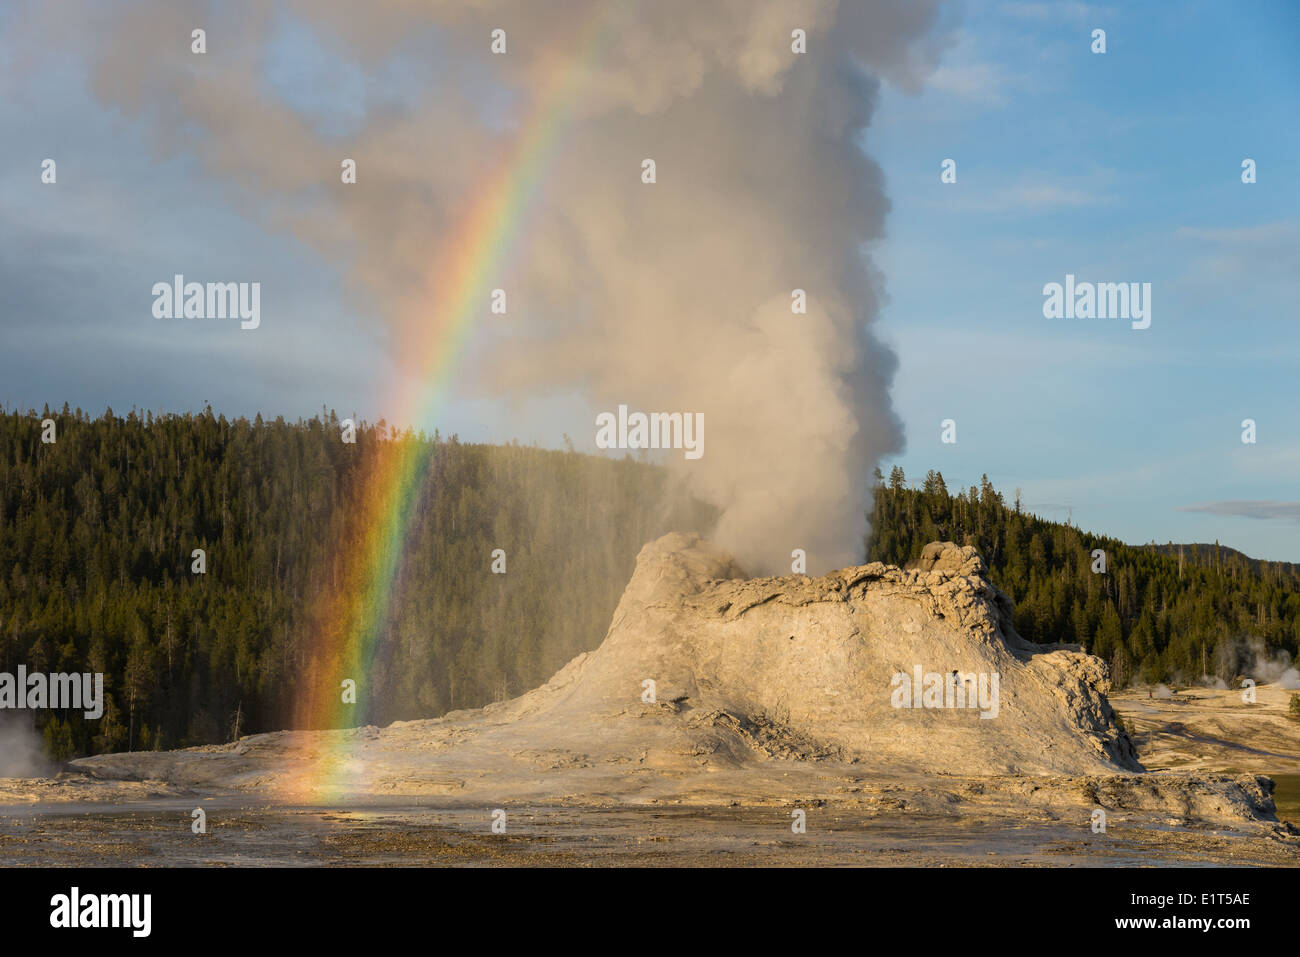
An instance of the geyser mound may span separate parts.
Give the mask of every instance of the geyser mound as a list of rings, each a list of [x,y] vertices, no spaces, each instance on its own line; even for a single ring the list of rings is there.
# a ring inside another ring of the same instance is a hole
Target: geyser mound
[[[445,808],[695,806],[702,807],[842,805],[848,813],[923,828],[926,821],[975,827],[998,820],[1016,828],[1036,827],[1046,841],[1088,831],[1099,808],[1117,825],[1143,828],[1144,841],[1177,843],[1169,827],[1226,827],[1286,844],[1277,854],[1293,855],[1295,835],[1273,817],[1272,782],[1264,776],[1144,771],[1107,698],[1105,665],[1072,647],[1030,645],[1012,628],[1010,599],[991,584],[974,549],[934,542],[906,570],[877,563],[842,569],[821,577],[747,578],[729,554],[696,537],[673,533],[645,546],[600,648],[573,659],[545,685],[515,699],[434,719],[326,732],[281,732],[249,736],[229,745],[160,753],[103,755],[72,762],[72,772],[31,791],[32,800],[122,800],[141,787],[153,794],[252,792],[303,804],[367,803],[391,797]],[[975,680],[998,676],[996,701],[976,695],[975,707],[951,707],[943,678],[955,671]],[[905,708],[898,676],[919,673],[922,687]]]
[[[941,542],[929,546],[908,571],[877,563],[838,570],[820,578],[800,576],[747,579],[731,556],[694,536],[671,534],[644,546],[602,646],[572,662],[540,690],[499,708],[497,719],[528,728],[532,740],[614,757],[648,744],[701,765],[736,765],[777,756],[837,760],[914,772],[978,775],[1014,773],[1088,774],[1142,770],[1106,699],[1107,679],[1101,660],[1064,646],[1038,646],[1021,639],[1011,625],[1011,599],[991,584],[976,550]]]
[[[511,794],[537,800],[716,800],[718,788],[752,802],[778,799],[795,778],[890,780],[921,776],[1112,775],[1142,771],[1107,701],[1103,663],[1070,647],[1030,645],[1013,631],[1010,599],[991,584],[975,549],[936,542],[907,570],[876,563],[842,569],[818,578],[799,576],[748,579],[729,554],[693,535],[670,534],[645,546],[601,646],[571,661],[546,684],[516,699],[435,719],[335,732],[284,732],[251,736],[232,745],[156,755],[103,755],[74,763],[98,778],[161,779],[178,786],[259,789],[326,777],[351,793]],[[995,701],[971,693],[966,707],[951,707],[953,698],[918,686],[908,708],[900,705],[900,675],[944,678],[954,671],[973,679],[972,689],[996,675]]]

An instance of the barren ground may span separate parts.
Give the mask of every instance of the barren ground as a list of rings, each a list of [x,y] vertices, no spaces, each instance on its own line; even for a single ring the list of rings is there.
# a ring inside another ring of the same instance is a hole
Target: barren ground
[[[1285,714],[1289,693],[1264,685],[1250,706],[1235,692],[1193,691],[1158,700],[1142,689],[1105,697],[1102,664],[1074,648],[1031,646],[1013,632],[1009,600],[989,584],[974,550],[929,545],[918,569],[859,566],[818,578],[745,579],[726,555],[691,537],[668,536],[646,547],[601,648],[578,657],[538,690],[486,708],[379,728],[259,734],[225,745],[166,752],[102,755],[75,761],[52,778],[0,781],[0,855],[10,864],[273,865],[301,864],[646,865],[1300,865],[1300,830],[1276,817],[1271,774],[1277,777],[1284,820],[1300,805],[1300,725]],[[1002,676],[997,711],[900,709],[890,698],[890,675],[915,667]],[[207,833],[190,830],[195,807],[206,811]],[[657,682],[657,700],[642,697],[646,677]],[[492,830],[494,811],[504,812],[505,831]]]

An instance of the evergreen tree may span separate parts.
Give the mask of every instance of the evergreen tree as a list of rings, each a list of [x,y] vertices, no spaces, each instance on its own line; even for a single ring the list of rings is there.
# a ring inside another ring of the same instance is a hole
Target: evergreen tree
[[[992,581],[1012,597],[1016,630],[1032,641],[1077,643],[1109,663],[1115,684],[1136,680],[1192,681],[1204,675],[1231,681],[1247,663],[1240,659],[1245,639],[1259,639],[1268,653],[1297,655],[1300,632],[1300,567],[1287,563],[1254,561],[1221,545],[1132,546],[1023,512],[1018,492],[1010,508],[985,475],[978,486],[951,496],[939,472],[929,472],[920,490],[907,489],[901,466],[894,466],[887,488],[877,474],[870,532],[865,543],[865,559],[900,565],[918,556],[928,541],[945,540],[976,546],[988,565]],[[1093,550],[1106,552],[1106,572],[1093,573]]]
[[[233,736],[292,726],[295,701],[316,666],[312,637],[366,535],[367,506],[398,456],[413,449],[427,463],[378,632],[364,718],[380,724],[479,706],[537,687],[575,655],[598,646],[642,544],[669,530],[707,530],[714,515],[690,499],[669,495],[667,472],[644,464],[520,446],[486,446],[359,423],[355,445],[340,442],[340,420],[332,409],[308,421],[228,420],[207,407],[198,415],[113,414],[3,412],[0,416],[0,671],[99,672],[105,675],[105,713],[95,722],[76,712],[41,712],[41,729],[49,756],[226,742]],[[490,574],[490,554],[497,546],[507,550],[509,575]],[[40,419],[57,418],[57,443],[41,443]],[[193,551],[206,552],[206,574],[192,573]]]

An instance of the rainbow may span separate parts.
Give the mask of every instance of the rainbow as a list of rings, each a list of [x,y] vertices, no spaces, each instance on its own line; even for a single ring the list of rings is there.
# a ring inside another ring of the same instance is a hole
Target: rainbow
[[[405,404],[406,422],[435,423],[453,381],[453,370],[477,321],[488,313],[491,288],[512,254],[562,133],[571,118],[583,76],[603,48],[623,3],[595,2],[585,27],[577,33],[572,55],[550,64],[542,91],[502,160],[476,185],[438,250],[429,278],[429,316],[416,346],[421,384],[413,401]],[[364,696],[411,524],[424,490],[431,446],[411,438],[394,436],[382,444],[361,484],[360,506],[353,511],[353,530],[346,538],[344,566],[317,612],[310,642],[310,659],[294,712],[294,727],[301,729],[343,729],[364,724]],[[327,801],[366,789],[366,767],[352,752],[356,736],[343,730],[313,737],[299,767],[282,786],[283,797],[296,800]],[[357,704],[344,703],[343,682],[349,678],[357,683]]]

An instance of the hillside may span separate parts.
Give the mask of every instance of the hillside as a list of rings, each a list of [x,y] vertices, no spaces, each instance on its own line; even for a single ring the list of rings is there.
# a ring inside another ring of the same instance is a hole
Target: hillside
[[[49,756],[199,745],[293,725],[289,704],[312,656],[313,617],[359,537],[357,495],[403,442],[425,443],[429,465],[369,681],[360,720],[380,724],[500,701],[541,683],[574,655],[598,645],[642,544],[669,529],[704,527],[709,516],[697,506],[672,507],[665,494],[666,473],[647,464],[518,446],[470,445],[451,438],[390,434],[383,424],[358,426],[355,444],[343,444],[335,413],[294,423],[200,415],[88,415],[66,409],[58,413],[6,412],[0,423],[0,671],[104,672],[107,707],[100,722],[84,722],[79,712],[41,712],[39,718]],[[505,549],[507,574],[491,574],[491,554]],[[57,442],[41,442],[43,418],[56,420]],[[192,550],[206,550],[206,573],[192,573]]]
[[[1142,547],[1151,549],[1161,554],[1177,558],[1181,556],[1182,560],[1200,565],[1231,566],[1235,565],[1256,574],[1264,574],[1272,570],[1277,570],[1289,575],[1300,575],[1300,565],[1287,562],[1273,562],[1252,558],[1236,549],[1216,543],[1184,543],[1148,544]]]

